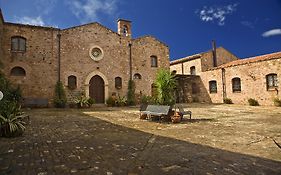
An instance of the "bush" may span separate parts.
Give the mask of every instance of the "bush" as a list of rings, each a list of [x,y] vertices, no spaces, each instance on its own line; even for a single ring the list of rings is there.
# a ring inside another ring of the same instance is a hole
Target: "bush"
[[[259,105],[258,101],[252,98],[248,99],[248,102],[250,106],[259,106]]]
[[[55,94],[54,103],[55,107],[60,108],[65,108],[65,106],[67,102],[67,101],[64,89],[62,82],[58,81],[56,84],[55,90]]]
[[[116,106],[125,106],[127,103],[127,101],[126,97],[121,97],[119,95],[115,102]],[[132,101],[131,100],[131,102],[132,102]],[[132,103],[131,104],[132,106]]]
[[[281,107],[281,99],[280,99],[276,97],[277,98],[274,98],[273,102],[274,100],[274,105],[278,107]]]
[[[224,98],[223,101],[225,104],[233,104],[232,100],[229,98]]]
[[[127,105],[132,106],[130,105],[135,105],[135,87],[134,82],[133,80],[129,80],[128,85],[127,100]]]
[[[106,101],[106,104],[111,107],[115,106],[115,99],[113,97],[109,97]]]
[[[86,108],[90,107],[95,103],[94,99],[90,98],[88,98],[84,95],[83,94],[75,100],[75,102],[78,108]]]

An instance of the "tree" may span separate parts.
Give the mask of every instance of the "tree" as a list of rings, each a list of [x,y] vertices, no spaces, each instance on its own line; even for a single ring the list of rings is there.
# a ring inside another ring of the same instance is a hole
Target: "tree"
[[[157,74],[156,80],[157,94],[157,100],[159,104],[164,105],[171,105],[175,104],[175,98],[174,93],[176,86],[175,74],[174,76],[169,70],[161,69],[160,69]]]
[[[55,90],[55,94],[54,103],[55,107],[60,108],[64,108],[66,104],[67,101],[64,89],[62,82],[58,81],[56,84]]]

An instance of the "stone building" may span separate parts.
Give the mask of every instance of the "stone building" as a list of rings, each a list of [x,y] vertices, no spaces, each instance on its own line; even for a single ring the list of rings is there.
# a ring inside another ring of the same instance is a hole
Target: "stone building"
[[[281,98],[280,91],[281,89],[279,83],[281,76],[281,52],[279,52],[263,55],[249,58],[239,59],[228,51],[221,47],[217,49],[215,47],[210,51],[198,54],[170,62],[171,71],[176,71],[179,84],[177,91],[177,102],[202,102],[223,103],[223,99],[230,98],[234,104],[247,104],[250,98],[256,99],[261,105],[273,105],[273,98]]]
[[[113,94],[125,97],[128,89],[128,80],[133,79],[136,85],[136,94],[142,94],[151,95],[151,89],[158,69],[163,68],[169,69],[169,50],[168,46],[152,36],[147,36],[136,38],[132,38],[132,27],[130,21],[121,19],[118,20],[118,33],[96,22],[64,29],[11,23],[5,22],[0,11],[0,56],[4,66],[2,71],[14,85],[19,85],[22,90],[24,98],[35,102],[44,100],[51,104],[54,96],[55,85],[57,81],[62,81],[65,87],[69,101],[73,100],[77,95],[83,92],[86,96],[94,98],[97,103],[104,103],[107,98]]]

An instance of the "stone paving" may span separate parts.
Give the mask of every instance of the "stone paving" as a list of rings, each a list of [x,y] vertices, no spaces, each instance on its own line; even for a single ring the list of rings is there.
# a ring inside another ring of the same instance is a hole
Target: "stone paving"
[[[85,114],[79,110],[37,109],[26,112],[30,115],[30,121],[23,136],[10,139],[4,138],[0,138],[0,174],[11,174],[18,175],[24,174],[31,175],[68,174],[99,174],[103,175],[126,174],[130,175],[143,174],[209,174],[268,174],[272,175],[277,174],[281,174],[281,162],[264,158],[242,154],[193,143],[172,138],[166,137],[111,123]],[[148,122],[143,122],[145,126]],[[119,111],[112,111],[116,113]]]

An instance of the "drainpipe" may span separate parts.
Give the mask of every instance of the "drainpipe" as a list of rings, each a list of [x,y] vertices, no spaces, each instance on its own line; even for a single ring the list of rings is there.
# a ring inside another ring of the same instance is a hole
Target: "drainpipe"
[[[226,89],[225,75],[225,69],[224,68],[220,69],[222,70],[222,81],[223,95],[223,99],[227,98]]]
[[[61,36],[60,31],[57,35],[58,39],[58,80],[60,83],[61,79]]]
[[[133,44],[129,43],[129,77],[130,75],[129,80],[132,80],[132,47],[131,49],[132,45]]]
[[[184,65],[182,61],[181,65],[182,69],[182,75],[184,75]]]

